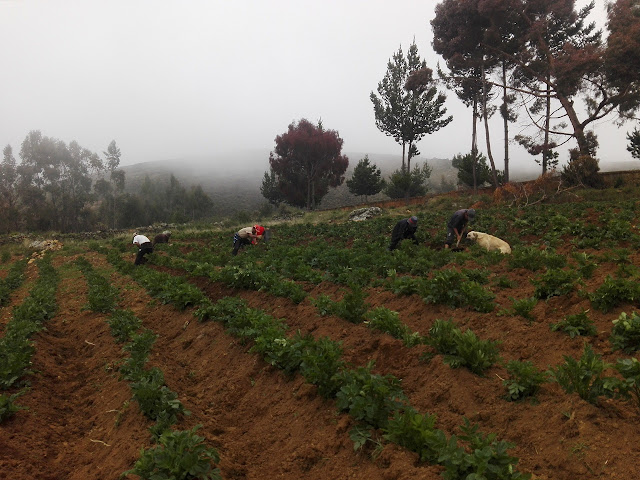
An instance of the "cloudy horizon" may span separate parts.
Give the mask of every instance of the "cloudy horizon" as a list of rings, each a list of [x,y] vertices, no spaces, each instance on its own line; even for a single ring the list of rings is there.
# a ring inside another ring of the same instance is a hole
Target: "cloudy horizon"
[[[17,159],[22,141],[32,129],[68,143],[73,140],[100,155],[114,139],[122,152],[121,165],[195,156],[223,156],[226,151],[273,149],[275,137],[285,131],[290,123],[305,118],[315,123],[321,118],[325,128],[337,130],[344,141],[343,151],[400,155],[402,147],[376,129],[370,95],[385,74],[388,60],[402,46],[404,53],[415,39],[420,55],[433,70],[441,60],[432,50],[430,24],[437,1],[329,0],[323,3],[276,0],[257,2],[189,1],[40,1],[0,0],[0,61],[5,70],[0,91],[0,143],[11,145]],[[448,127],[425,137],[418,145],[423,158],[448,158],[470,150],[471,115],[452,92],[443,89],[447,96],[446,108],[455,118]],[[601,148],[598,153],[604,170],[608,162],[634,160],[626,150],[625,134],[634,126],[617,129],[609,119],[596,125]],[[519,145],[511,144],[511,168],[528,167],[536,163]],[[502,132],[497,123],[491,136],[498,168],[502,168]],[[600,24],[604,18],[603,1],[598,1],[595,13]],[[484,134],[479,147],[485,153]],[[513,136],[519,127],[511,126]]]

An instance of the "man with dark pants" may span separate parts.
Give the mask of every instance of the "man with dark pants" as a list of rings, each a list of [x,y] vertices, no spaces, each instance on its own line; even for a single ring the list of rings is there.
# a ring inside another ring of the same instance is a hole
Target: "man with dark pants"
[[[258,240],[262,239],[265,232],[265,228],[260,225],[255,225],[252,227],[246,227],[241,229],[236,233],[234,234],[232,255],[236,256],[240,248],[246,245],[256,244]]]
[[[138,247],[138,252],[135,260],[134,265],[140,265],[146,263],[145,255],[153,252],[153,247],[151,241],[147,237],[143,235],[135,234],[133,238],[133,244]]]
[[[395,226],[392,232],[391,238],[391,242],[388,248],[389,251],[394,250],[401,241],[408,238],[412,239],[415,245],[418,245],[418,241],[415,236],[415,231],[416,233],[418,219],[415,215],[409,218],[399,221]]]
[[[452,216],[447,225],[447,235],[445,244],[445,248],[449,248],[455,243],[458,247],[460,242],[466,238],[468,222],[473,223],[476,213],[474,209],[462,209],[455,212]]]

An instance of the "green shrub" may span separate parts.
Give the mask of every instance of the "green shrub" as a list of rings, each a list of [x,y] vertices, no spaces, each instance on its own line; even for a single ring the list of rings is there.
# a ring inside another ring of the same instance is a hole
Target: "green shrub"
[[[435,319],[433,326],[429,329],[428,336],[424,339],[424,343],[433,347],[439,353],[444,355],[455,354],[457,350],[456,342],[454,336],[454,332],[459,330],[457,326],[450,320],[446,320]]]
[[[630,354],[640,349],[640,316],[635,311],[629,316],[623,311],[618,318],[612,322],[614,324],[610,338],[613,350],[621,350],[625,353]]]
[[[636,404],[640,409],[640,361],[636,358],[632,358],[626,359],[618,359],[615,368],[621,374],[624,379],[617,384],[619,392],[622,396],[628,398],[632,396]]]

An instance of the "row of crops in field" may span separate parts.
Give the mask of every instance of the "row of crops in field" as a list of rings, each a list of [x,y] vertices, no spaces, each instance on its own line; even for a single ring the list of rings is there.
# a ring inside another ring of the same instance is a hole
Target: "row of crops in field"
[[[505,402],[534,397],[545,382],[555,382],[568,394],[577,393],[581,399],[596,405],[604,398],[635,401],[640,408],[640,365],[635,357],[626,358],[640,348],[640,318],[635,312],[617,314],[610,323],[608,353],[617,352],[616,363],[606,363],[588,342],[597,333],[588,310],[549,319],[549,334],[585,339],[580,358],[565,355],[564,362],[542,370],[531,362],[517,360],[515,352],[502,352],[498,341],[483,339],[470,328],[464,329],[451,320],[435,319],[424,336],[401,321],[399,312],[366,303],[370,289],[383,289],[397,296],[418,296],[427,305],[444,305],[456,311],[519,317],[524,322],[535,321],[535,304],[557,297],[574,296],[588,300],[592,310],[606,313],[622,306],[634,307],[640,298],[638,270],[631,259],[640,241],[634,221],[636,204],[630,201],[613,208],[607,203],[577,204],[482,211],[474,228],[502,237],[514,247],[512,256],[485,252],[474,245],[459,253],[439,248],[447,213],[420,213],[420,229],[424,242],[416,247],[407,242],[392,253],[386,250],[390,228],[397,219],[387,217],[356,223],[279,225],[273,228],[275,238],[270,244],[250,247],[235,259],[230,256],[230,232],[204,231],[175,236],[176,240],[153,255],[151,264],[171,269],[171,274],[134,268],[120,256],[126,247],[114,240],[107,254],[123,273],[129,273],[155,296],[179,309],[194,307],[196,318],[221,321],[229,332],[252,344],[252,350],[289,375],[298,373],[318,388],[318,394],[335,399],[338,410],[349,412],[358,422],[350,434],[357,449],[382,433],[382,437],[417,452],[422,460],[443,465],[450,479],[473,473],[491,478],[527,478],[514,469],[517,459],[506,454],[512,444],[497,439],[496,434],[483,434],[466,419],[457,437],[436,428],[436,417],[413,409],[394,375],[373,373],[374,365],[348,365],[343,361],[340,342],[292,331],[285,322],[232,296],[213,303],[189,281],[200,277],[240,290],[256,290],[300,304],[307,301],[315,307],[318,317],[332,315],[354,324],[360,323],[401,340],[406,347],[427,346],[426,362],[439,353],[452,368],[463,367],[480,376],[496,364],[504,365],[508,375],[504,380]],[[338,284],[341,295],[309,295],[315,285]],[[532,295],[521,298],[506,295],[516,284],[529,282]],[[97,243],[94,249],[105,252]]]

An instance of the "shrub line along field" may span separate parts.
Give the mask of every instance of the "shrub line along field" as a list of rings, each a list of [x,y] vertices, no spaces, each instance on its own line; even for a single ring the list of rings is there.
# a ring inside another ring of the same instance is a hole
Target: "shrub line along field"
[[[375,429],[354,415],[353,407],[340,407],[345,395],[326,399],[300,374],[288,375],[269,364],[275,346],[269,345],[262,355],[252,352],[261,345],[258,337],[230,337],[228,323],[196,321],[194,317],[206,302],[219,314],[227,297],[244,299],[246,307],[284,322],[286,339],[292,340],[297,332],[340,342],[347,371],[355,372],[373,361],[371,373],[398,379],[409,404],[420,413],[435,416],[435,429],[463,439],[465,418],[485,433],[513,444],[508,453],[519,460],[511,475],[485,478],[516,478],[516,470],[538,479],[635,478],[638,467],[639,404],[625,398],[607,378],[623,379],[615,366],[619,359],[637,359],[632,337],[616,335],[623,312],[632,330],[638,301],[637,289],[640,237],[632,221],[638,209],[632,197],[622,202],[586,202],[521,209],[483,209],[475,227],[506,239],[514,249],[511,257],[485,252],[473,245],[458,253],[440,250],[441,226],[455,205],[412,206],[420,218],[421,246],[402,243],[398,252],[385,252],[390,227],[398,217],[375,219],[362,224],[335,223],[273,226],[273,244],[246,248],[237,258],[230,258],[229,232],[175,232],[172,245],[160,245],[149,264],[131,273],[136,280],[146,271],[157,270],[170,292],[152,291],[154,299],[120,270],[105,262],[105,250],[98,241],[85,256],[119,288],[119,309],[128,309],[157,335],[147,366],[161,368],[166,383],[191,415],[179,419],[175,428],[184,431],[201,424],[198,434],[221,455],[218,465],[223,478],[264,478],[264,471],[281,478],[440,478],[454,467],[446,461],[421,461],[416,445],[403,447],[392,440],[389,423]],[[117,377],[124,354],[109,332],[108,317],[86,310],[88,287],[73,263],[78,253],[66,248],[52,256],[62,279],[57,295],[59,312],[36,337],[35,374],[27,378],[31,388],[18,402],[26,407],[0,426],[11,445],[11,455],[0,454],[0,468],[18,479],[33,478],[35,472],[49,472],[40,478],[116,478],[154,445],[147,421],[132,401],[129,387]],[[530,362],[545,378],[533,395],[518,401],[508,401],[505,382],[514,379],[510,361]],[[573,359],[586,358],[587,344],[608,367],[574,390],[561,382]],[[495,342],[500,357],[490,362],[470,359],[463,351],[471,331],[474,348]],[[435,330],[449,322],[460,331],[453,353],[444,350]],[[132,260],[125,238],[105,242],[129,265]],[[394,334],[374,329],[373,314],[396,320]],[[184,280],[196,286],[203,298],[196,302],[180,297]]]

